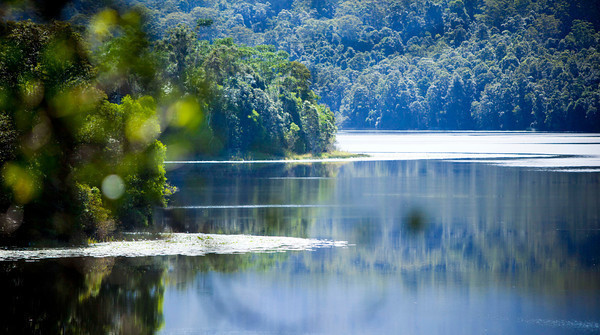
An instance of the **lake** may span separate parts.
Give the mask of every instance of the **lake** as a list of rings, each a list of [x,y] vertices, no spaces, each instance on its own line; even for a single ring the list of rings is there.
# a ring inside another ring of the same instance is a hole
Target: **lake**
[[[242,250],[193,256],[159,254],[155,256],[71,257],[7,260],[0,262],[2,295],[0,333],[114,332],[126,333],[203,334],[396,334],[600,334],[600,136],[593,134],[574,134],[503,132],[343,132],[338,135],[339,149],[371,155],[365,158],[319,162],[170,162],[168,178],[179,189],[167,209],[156,211],[155,225],[161,229],[192,234],[235,234],[288,237],[339,242],[303,250]]]

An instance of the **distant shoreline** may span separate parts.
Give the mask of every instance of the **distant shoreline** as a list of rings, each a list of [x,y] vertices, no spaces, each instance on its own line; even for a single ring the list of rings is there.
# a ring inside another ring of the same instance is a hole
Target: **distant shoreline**
[[[342,151],[333,151],[319,154],[296,154],[283,157],[276,157],[256,159],[238,159],[234,158],[183,160],[167,160],[163,162],[166,164],[238,164],[261,163],[285,163],[320,162],[343,161],[348,161],[360,159],[369,158],[369,155],[360,153],[354,153]]]

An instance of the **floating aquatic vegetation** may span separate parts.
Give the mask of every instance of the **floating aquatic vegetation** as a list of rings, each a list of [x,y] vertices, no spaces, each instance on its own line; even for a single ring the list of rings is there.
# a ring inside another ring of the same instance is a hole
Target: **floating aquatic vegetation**
[[[336,241],[288,237],[266,236],[236,235],[202,234],[173,233],[161,235],[162,238],[152,240],[144,239],[128,241],[120,241],[96,243],[83,247],[32,249],[8,249],[0,250],[0,261],[25,260],[36,260],[52,258],[85,257],[139,257],[177,255],[194,256],[202,256],[210,253],[223,254],[250,253],[248,252],[262,253],[292,251],[311,250],[319,248],[345,247],[349,244],[344,241]]]

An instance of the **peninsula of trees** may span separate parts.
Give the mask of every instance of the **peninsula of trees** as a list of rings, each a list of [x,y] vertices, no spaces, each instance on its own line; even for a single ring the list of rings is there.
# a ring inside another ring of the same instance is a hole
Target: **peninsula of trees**
[[[166,182],[165,159],[271,157],[307,153],[319,154],[332,148],[336,129],[333,114],[309,88],[310,72],[302,63],[289,61],[287,54],[269,46],[250,47],[237,45],[230,39],[203,41],[193,29],[182,25],[167,30],[163,39],[151,40],[146,32],[143,13],[135,8],[118,9],[104,8],[90,15],[84,27],[53,19],[45,22],[0,20],[0,243],[5,244],[27,244],[33,241],[80,243],[89,239],[106,240],[117,231],[145,228],[151,225],[154,207],[164,205],[175,189]],[[0,13],[14,14],[20,8],[2,7]]]

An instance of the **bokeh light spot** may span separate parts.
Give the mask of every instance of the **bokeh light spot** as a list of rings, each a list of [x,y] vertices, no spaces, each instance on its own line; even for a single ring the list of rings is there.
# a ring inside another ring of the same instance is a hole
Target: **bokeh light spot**
[[[101,188],[104,195],[108,198],[114,200],[119,198],[123,195],[125,190],[125,186],[122,178],[117,175],[113,174],[104,178]]]

